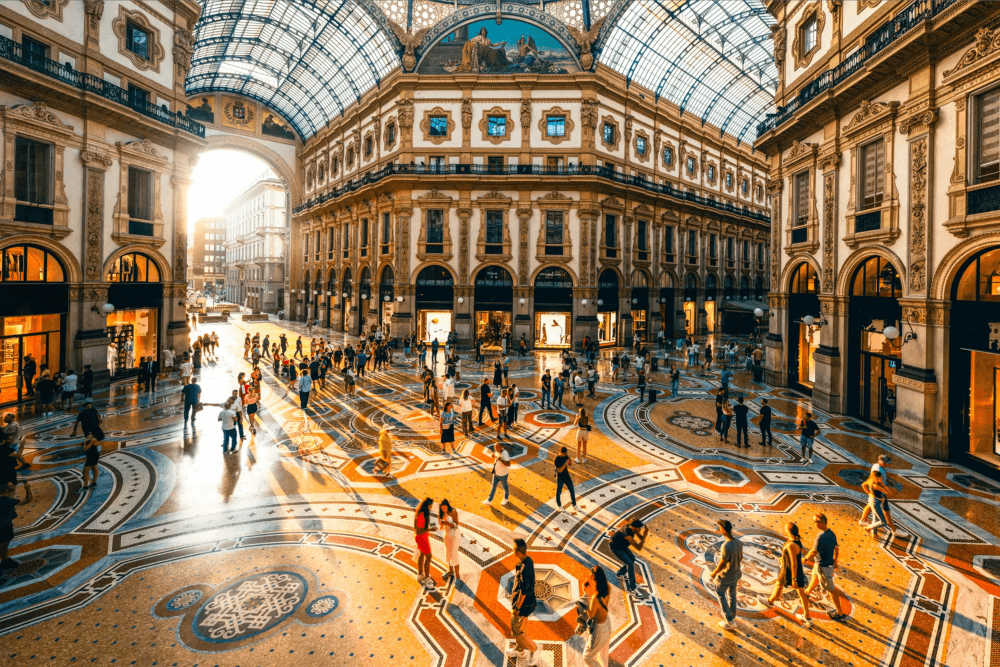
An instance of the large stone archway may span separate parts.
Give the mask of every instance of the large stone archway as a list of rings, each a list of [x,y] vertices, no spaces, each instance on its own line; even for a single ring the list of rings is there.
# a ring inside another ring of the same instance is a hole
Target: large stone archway
[[[252,138],[223,133],[207,136],[205,145],[194,157],[198,157],[203,153],[215,150],[232,150],[247,153],[264,161],[286,184],[290,193],[289,210],[300,203],[302,199],[301,185],[296,178],[295,164],[291,164],[275,151],[260,141]]]

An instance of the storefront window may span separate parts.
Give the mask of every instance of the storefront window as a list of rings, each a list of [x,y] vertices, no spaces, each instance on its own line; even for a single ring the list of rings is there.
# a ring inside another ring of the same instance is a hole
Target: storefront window
[[[535,312],[535,340],[534,347],[539,348],[568,348],[571,344],[571,328],[572,314],[568,312]]]
[[[694,335],[697,324],[696,313],[696,304],[692,301],[688,301],[684,303],[685,329],[688,336]]]
[[[107,316],[106,325],[111,341],[108,346],[107,359],[108,369],[112,375],[124,373],[138,367],[139,360],[143,357],[156,357],[158,348],[157,334],[158,330],[158,309],[140,309],[116,311]]]
[[[631,312],[633,319],[633,332],[639,335],[641,341],[645,342],[648,340],[647,335],[647,310],[643,309],[635,309]]]
[[[613,345],[617,343],[618,315],[617,311],[610,311],[606,312],[600,312],[597,314],[598,320],[598,340],[600,345]]]
[[[452,329],[452,321],[453,313],[450,311],[442,311],[420,310],[418,317],[418,322],[419,328],[418,335],[422,341],[429,343],[434,340],[438,340],[442,344],[446,342],[448,335]]]
[[[511,311],[476,311],[476,334],[478,339],[483,340],[486,345],[493,346],[499,346],[503,335],[511,333]]]
[[[128,253],[116,259],[109,271],[107,278],[108,282],[159,282],[160,278],[157,266],[149,257],[140,253]]]
[[[814,386],[816,369],[815,368],[814,354],[820,343],[820,327],[816,325],[809,326],[799,321],[798,362],[798,382],[810,388]]]
[[[12,403],[23,399],[27,394],[26,383],[38,376],[43,368],[48,368],[54,371],[61,368],[61,358],[62,316],[57,314],[19,317],[10,317],[0,318],[3,335],[0,339],[0,404]],[[34,378],[26,378],[23,374],[23,363],[30,354],[36,364],[36,372]]]

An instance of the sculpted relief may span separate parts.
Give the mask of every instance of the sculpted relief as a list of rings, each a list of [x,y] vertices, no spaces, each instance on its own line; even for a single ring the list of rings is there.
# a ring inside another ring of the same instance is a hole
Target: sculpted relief
[[[580,71],[575,58],[560,41],[538,26],[513,19],[503,19],[499,26],[492,20],[475,21],[460,27],[445,36],[429,48],[417,70],[422,73],[436,74],[457,73],[500,74],[533,73],[561,74]]]

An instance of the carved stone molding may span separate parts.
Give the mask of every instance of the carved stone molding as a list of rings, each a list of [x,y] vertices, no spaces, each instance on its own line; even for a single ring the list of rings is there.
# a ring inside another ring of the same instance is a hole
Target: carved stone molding
[[[61,22],[63,19],[63,10],[70,0],[22,0],[24,4],[31,13],[38,18],[43,19],[51,18]]]
[[[899,102],[893,102],[885,103],[863,100],[860,104],[859,110],[855,112],[851,119],[843,128],[845,134],[853,134],[863,129],[872,123],[883,119],[887,114],[895,116],[899,109]]]
[[[84,11],[88,18],[89,26],[92,31],[98,30],[103,15],[105,2],[102,0],[84,0],[85,4]]]
[[[633,154],[638,161],[645,163],[650,160],[650,153],[651,149],[649,137],[645,130],[640,129],[635,131],[632,140],[632,146]],[[645,152],[640,152],[639,147],[640,139],[644,142],[645,148]]]
[[[194,49],[194,38],[192,32],[179,26],[174,29],[174,35],[173,60],[177,68],[178,77],[182,79],[186,77],[191,67],[191,60]]]
[[[831,172],[824,175],[824,210],[823,233],[823,268],[822,291],[830,294],[834,291],[836,262],[835,254],[837,242],[836,237],[836,172]]]
[[[911,175],[910,194],[909,263],[909,292],[914,293],[926,293],[927,283],[926,266],[927,244],[927,188],[928,166],[928,138],[924,136],[910,142],[910,171]]]
[[[957,79],[964,77],[978,70],[985,65],[995,62],[1000,56],[1000,29],[991,29],[987,27],[981,27],[975,32],[975,44],[963,54],[954,68],[943,73],[945,83],[950,83]]]
[[[912,132],[915,134],[920,131],[926,131],[935,124],[939,117],[938,108],[930,107],[917,112],[898,122],[897,128],[900,134],[907,135]]]
[[[102,277],[104,198],[105,169],[90,168],[89,163],[85,160],[88,165],[86,172],[87,193],[85,227],[84,275],[87,281],[101,281]],[[111,160],[106,160],[105,168],[111,165]]]
[[[794,61],[794,69],[798,69],[808,67],[812,59],[822,48],[822,40],[826,17],[820,1],[816,0],[803,9],[798,20],[795,25],[792,47],[792,53]],[[815,18],[817,25],[816,42],[809,51],[803,51],[801,40],[802,28],[806,23]]]
[[[104,170],[112,166],[113,160],[107,157],[106,152],[102,149],[90,149],[80,152],[80,158],[84,165],[89,169]]]
[[[676,147],[672,141],[667,140],[663,142],[662,149],[659,156],[662,166],[668,171],[672,171],[677,161]],[[668,149],[669,149],[670,157],[669,162],[667,158]]]
[[[422,140],[437,145],[439,145],[451,140],[452,133],[455,127],[451,110],[438,106],[424,112],[423,120],[420,123],[419,127],[423,134]],[[442,136],[430,136],[430,121],[431,117],[446,117],[446,133]]]
[[[571,112],[560,107],[556,106],[542,112],[538,125],[541,135],[541,139],[546,142],[557,145],[570,140],[575,126]],[[547,124],[549,116],[564,116],[564,132],[562,136],[548,136],[547,129]],[[522,128],[527,126],[522,124]]]
[[[581,105],[581,124],[584,134],[585,146],[593,147],[596,143],[595,134],[598,124],[599,102],[596,98],[588,97],[582,100]]]
[[[618,124],[611,115],[606,115],[601,118],[599,129],[600,143],[608,152],[617,152],[620,145],[620,132]],[[612,140],[608,142],[605,136],[605,127],[609,125],[612,129]]]
[[[512,135],[515,128],[512,112],[499,106],[495,106],[491,108],[483,111],[482,117],[478,125],[482,133],[482,140],[490,143],[494,145],[499,145],[506,142],[511,141]],[[490,120],[491,117],[501,117],[505,118],[505,131],[503,135],[494,135],[489,132]]]
[[[160,32],[141,11],[131,11],[122,4],[119,8],[119,14],[112,22],[112,29],[118,40],[118,51],[121,55],[130,60],[137,69],[145,71],[149,70],[159,73],[161,62],[165,56],[165,50],[162,43]],[[146,32],[149,38],[148,43],[148,58],[144,58],[127,48],[127,24],[130,21]]]

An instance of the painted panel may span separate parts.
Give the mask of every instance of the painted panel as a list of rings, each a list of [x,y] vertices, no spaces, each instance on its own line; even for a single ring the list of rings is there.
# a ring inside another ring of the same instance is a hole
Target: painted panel
[[[579,72],[579,68],[573,56],[561,42],[542,28],[526,22],[505,18],[498,26],[494,20],[480,20],[465,25],[446,35],[431,48],[421,61],[418,71],[424,74],[478,73],[485,74],[514,74],[525,73],[558,74]]]

